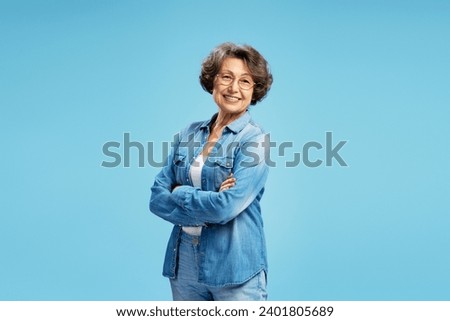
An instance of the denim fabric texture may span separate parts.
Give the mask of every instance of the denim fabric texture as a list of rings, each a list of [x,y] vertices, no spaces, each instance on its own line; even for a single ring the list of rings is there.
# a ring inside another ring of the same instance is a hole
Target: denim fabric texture
[[[173,298],[176,301],[263,301],[267,300],[266,283],[266,278],[265,271],[262,271],[248,281],[242,284],[220,287],[207,286],[198,282],[198,274],[199,268],[198,264],[199,258],[200,238],[186,233],[182,232],[179,248],[179,254],[177,272],[177,277],[170,280]]]
[[[176,279],[180,240],[183,226],[203,226],[198,248],[198,282],[209,286],[220,287],[243,284],[263,271],[267,274],[267,255],[260,204],[268,174],[269,168],[265,160],[268,148],[267,136],[261,128],[253,122],[248,111],[226,126],[205,162],[201,175],[201,188],[194,188],[189,175],[191,163],[204,148],[210,132],[210,126],[217,114],[207,121],[192,123],[178,134],[165,165],[157,176],[151,189],[150,210],[158,216],[174,224],[167,248],[163,270],[163,275],[172,279]],[[219,192],[220,185],[231,173],[236,179],[236,185],[227,190]]]

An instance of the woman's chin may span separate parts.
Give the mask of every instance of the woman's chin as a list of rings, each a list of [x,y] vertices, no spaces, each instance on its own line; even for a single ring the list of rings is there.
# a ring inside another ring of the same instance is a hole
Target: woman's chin
[[[228,103],[224,104],[219,105],[219,109],[222,113],[227,114],[234,114],[232,115],[240,114],[246,111],[247,108],[243,107],[242,104],[233,104]]]

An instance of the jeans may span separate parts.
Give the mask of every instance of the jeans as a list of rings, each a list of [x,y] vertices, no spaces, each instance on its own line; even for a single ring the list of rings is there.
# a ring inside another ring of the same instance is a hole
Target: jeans
[[[198,282],[198,257],[199,237],[182,232],[179,250],[178,272],[176,278],[170,280],[173,298],[174,301],[264,301],[267,299],[266,284],[266,275],[264,269],[255,276],[246,282],[242,284],[233,285],[221,287],[217,287],[205,285]]]

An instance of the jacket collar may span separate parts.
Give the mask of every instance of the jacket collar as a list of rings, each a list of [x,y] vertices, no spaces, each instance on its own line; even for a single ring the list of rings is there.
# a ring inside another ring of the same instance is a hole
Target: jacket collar
[[[251,118],[249,111],[247,110],[246,112],[237,119],[232,122],[225,127],[227,128],[236,134],[238,133],[250,122]],[[208,120],[203,122],[203,123],[200,127],[201,129],[205,129],[209,127],[216,120],[218,113],[216,113]]]

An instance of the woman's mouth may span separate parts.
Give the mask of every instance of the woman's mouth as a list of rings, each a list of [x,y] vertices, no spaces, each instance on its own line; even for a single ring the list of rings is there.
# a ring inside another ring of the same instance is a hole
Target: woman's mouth
[[[229,102],[237,102],[241,99],[239,98],[234,96],[228,95],[224,95],[225,100]]]

